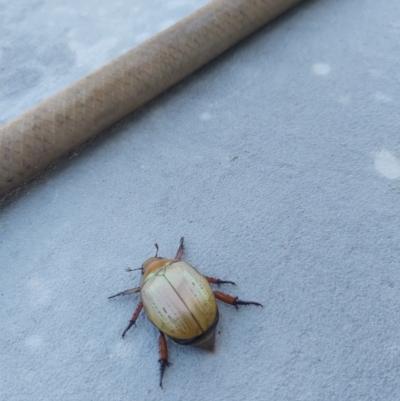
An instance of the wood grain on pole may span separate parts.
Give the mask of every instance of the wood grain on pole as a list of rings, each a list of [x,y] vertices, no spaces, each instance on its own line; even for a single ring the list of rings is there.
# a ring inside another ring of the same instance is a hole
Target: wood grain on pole
[[[256,30],[302,0],[215,0],[176,24],[46,100],[0,128],[0,196],[4,195],[35,175],[47,166],[138,108],[187,76]]]

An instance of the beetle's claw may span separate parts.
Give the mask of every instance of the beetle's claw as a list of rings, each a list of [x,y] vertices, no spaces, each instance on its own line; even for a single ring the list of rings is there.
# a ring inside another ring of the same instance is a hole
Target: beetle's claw
[[[236,286],[236,283],[232,281],[220,280],[219,279],[217,283],[218,287],[222,284],[230,284]]]
[[[124,338],[129,329],[135,324],[134,322],[130,322],[128,326],[126,328],[122,334],[122,338]]]
[[[119,293],[118,293],[114,295],[108,297],[108,299],[111,299],[118,296],[123,295],[123,293],[121,292]]]
[[[164,374],[166,366],[167,367],[171,365],[172,365],[168,360],[164,359],[159,359],[160,367],[160,379],[159,384],[162,389],[162,381]]]
[[[129,267],[125,268],[126,273],[127,272],[130,272],[139,270],[143,270],[143,267],[132,269]]]
[[[121,292],[114,295],[108,297],[108,299],[110,299],[118,296],[131,294],[140,292],[140,287],[135,287]]]
[[[251,301],[242,301],[238,299],[236,299],[234,305],[237,310],[238,308],[238,306],[241,305],[252,305],[259,306],[263,307],[264,306],[260,303]]]

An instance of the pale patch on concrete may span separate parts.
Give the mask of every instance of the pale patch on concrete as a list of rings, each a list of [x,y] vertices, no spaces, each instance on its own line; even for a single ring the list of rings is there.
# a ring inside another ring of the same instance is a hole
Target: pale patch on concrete
[[[400,177],[400,160],[396,157],[388,150],[385,149],[375,154],[374,164],[376,171],[385,177],[392,180],[396,179]]]

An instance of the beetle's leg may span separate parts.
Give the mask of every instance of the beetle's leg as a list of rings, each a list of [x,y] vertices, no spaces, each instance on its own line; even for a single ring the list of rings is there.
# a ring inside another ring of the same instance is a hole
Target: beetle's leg
[[[140,287],[134,287],[136,288],[129,289],[122,292],[116,294],[112,296],[109,296],[108,299],[109,299],[122,295],[126,295],[135,293],[140,292]]]
[[[143,267],[132,269],[128,267],[126,268],[125,269],[126,272],[131,272],[139,270],[142,270],[143,272]]]
[[[127,332],[135,323],[143,307],[143,303],[141,302],[140,302],[135,310],[135,311],[131,319],[129,324],[124,331],[122,335],[122,338],[124,338],[124,337]]]
[[[204,276],[207,280],[209,283],[216,284],[219,286],[222,284],[229,284],[236,285],[236,283],[235,282],[222,280],[215,278],[207,276]]]
[[[159,348],[160,358],[158,362],[160,363],[160,379],[159,384],[162,389],[162,381],[164,373],[166,367],[171,365],[171,364],[168,360],[168,351],[166,339],[164,334],[160,330],[159,344]]]
[[[180,242],[180,244],[175,257],[176,260],[180,260],[184,249],[184,237],[181,237]]]
[[[251,301],[243,301],[238,299],[238,297],[234,297],[224,293],[218,291],[214,291],[214,294],[217,299],[225,303],[232,305],[233,305],[237,310],[239,305],[254,305],[263,307],[263,305],[259,303]]]

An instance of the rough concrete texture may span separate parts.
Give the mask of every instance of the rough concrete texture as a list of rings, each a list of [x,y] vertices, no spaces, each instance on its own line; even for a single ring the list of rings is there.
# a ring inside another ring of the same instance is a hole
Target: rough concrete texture
[[[400,122],[399,115],[400,3],[392,1],[308,0],[142,109],[1,206],[0,225],[0,399],[5,400],[271,400],[400,400],[399,370],[400,364],[400,228]],[[48,0],[40,2],[1,2],[0,119],[4,122],[205,3],[201,1],[65,2]],[[153,242],[159,242],[161,255],[173,256],[181,236],[187,237],[186,259],[205,274],[236,281],[237,287],[223,287],[224,291],[264,303],[264,309],[222,306],[215,354],[169,343],[172,366],[166,370],[163,391],[158,386],[157,330],[142,315],[123,341],[120,336],[136,306],[137,296],[108,300],[107,296],[138,284],[140,273],[124,273],[125,266],[135,268],[154,253]]]

